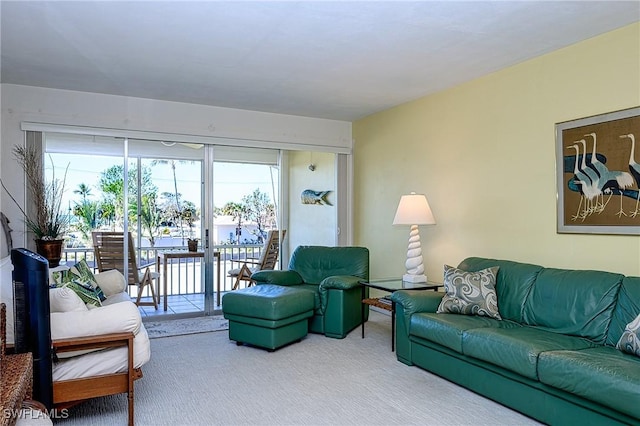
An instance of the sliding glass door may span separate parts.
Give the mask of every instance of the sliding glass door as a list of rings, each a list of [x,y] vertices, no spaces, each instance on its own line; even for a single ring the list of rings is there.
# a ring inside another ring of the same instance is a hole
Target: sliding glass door
[[[142,273],[148,268],[154,275],[158,306],[141,306],[140,310],[146,317],[170,315],[186,316],[216,313],[220,311],[221,294],[233,288],[234,280],[228,272],[260,256],[266,232],[281,227],[281,180],[279,151],[172,142],[59,134],[45,134],[45,155],[50,156],[53,169],[58,176],[66,169],[67,189],[65,199],[72,225],[64,255],[67,265],[84,259],[98,271],[92,235],[96,232],[130,233],[133,241],[133,254]],[[142,294],[142,302],[153,301],[148,286]],[[138,290],[136,286],[130,286],[130,295],[135,298]],[[123,260],[120,268],[124,273],[129,266]],[[123,243],[122,252],[129,252],[129,246]]]
[[[139,309],[146,317],[170,315],[187,316],[220,313],[222,295],[236,286],[245,286],[247,282],[237,283],[231,272],[243,266],[254,267],[262,252],[265,237],[270,230],[286,231],[286,238],[281,238],[280,263],[286,265],[292,251],[299,245],[339,245],[339,203],[346,204],[348,190],[339,186],[340,177],[348,173],[348,169],[335,153],[269,149],[76,134],[44,133],[44,152],[58,177],[66,175],[67,190],[64,201],[72,224],[63,256],[69,265],[83,258],[97,270],[92,235],[96,231],[131,233],[137,266],[154,273],[159,306],[144,306]],[[151,301],[151,295],[148,286],[142,294],[143,301]],[[130,285],[130,295],[137,296],[137,287]],[[123,243],[123,253],[129,252],[129,246]]]

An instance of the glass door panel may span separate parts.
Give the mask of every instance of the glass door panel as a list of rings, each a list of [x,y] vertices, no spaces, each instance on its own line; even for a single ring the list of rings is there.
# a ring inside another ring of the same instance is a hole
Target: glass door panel
[[[221,310],[220,301],[222,293],[233,290],[236,279],[229,273],[235,269],[239,269],[244,264],[254,267],[262,252],[265,238],[269,230],[278,229],[280,221],[280,183],[279,152],[274,150],[222,147],[213,146],[209,171],[211,183],[206,192],[210,198],[210,213],[208,230],[209,251],[216,256],[210,267],[217,268],[210,273],[217,275],[220,266],[220,287],[214,289],[216,296],[211,302],[215,312]]]

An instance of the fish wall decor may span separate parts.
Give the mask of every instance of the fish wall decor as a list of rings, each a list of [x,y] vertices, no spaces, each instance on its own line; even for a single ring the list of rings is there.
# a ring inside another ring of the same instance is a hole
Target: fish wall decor
[[[327,205],[332,206],[332,204],[327,200],[327,196],[332,192],[331,190],[323,191],[316,191],[309,189],[305,189],[301,194],[301,198],[302,204],[308,204]]]

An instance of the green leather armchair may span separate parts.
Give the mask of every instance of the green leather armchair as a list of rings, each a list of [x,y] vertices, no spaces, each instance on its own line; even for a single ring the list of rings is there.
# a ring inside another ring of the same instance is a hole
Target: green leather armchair
[[[260,271],[253,274],[252,279],[258,284],[274,284],[312,290],[315,296],[314,316],[309,320],[309,331],[316,333],[320,333],[332,338],[343,338],[352,330],[361,324],[361,288],[358,281],[369,279],[369,249],[362,247],[299,246],[293,251],[287,271]]]

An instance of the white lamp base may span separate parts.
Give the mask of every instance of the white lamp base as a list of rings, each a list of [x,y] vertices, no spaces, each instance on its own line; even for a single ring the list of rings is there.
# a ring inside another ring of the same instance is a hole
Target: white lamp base
[[[404,274],[403,277],[403,282],[416,283],[420,283],[427,282],[427,278],[426,275],[420,275]]]

